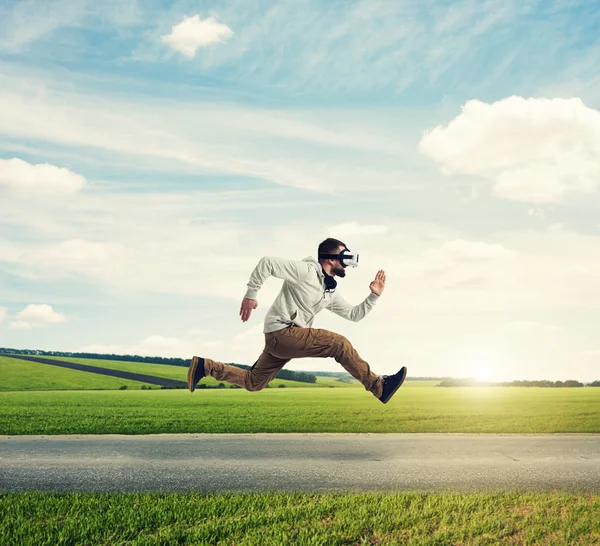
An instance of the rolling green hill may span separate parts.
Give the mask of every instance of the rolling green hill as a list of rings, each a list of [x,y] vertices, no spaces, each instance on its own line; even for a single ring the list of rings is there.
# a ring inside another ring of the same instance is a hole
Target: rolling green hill
[[[0,391],[43,390],[98,390],[117,390],[124,385],[129,389],[140,389],[144,386],[158,389],[157,385],[150,385],[141,382],[95,374],[82,371],[73,370],[6,357],[0,357]]]

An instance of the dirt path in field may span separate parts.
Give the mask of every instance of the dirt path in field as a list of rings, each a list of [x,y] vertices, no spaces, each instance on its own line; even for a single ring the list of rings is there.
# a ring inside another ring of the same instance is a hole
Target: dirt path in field
[[[99,374],[142,382],[150,384],[163,386],[187,388],[187,383],[185,382],[143,374],[87,365],[76,363],[25,355],[8,355],[10,358],[14,358],[76,370]]]
[[[242,491],[283,490],[287,491],[376,490],[425,490],[449,488],[455,490],[531,490],[600,491],[600,434],[519,435],[515,434],[273,434],[191,434],[128,436],[115,435],[49,436],[0,436],[0,490],[103,491]]]

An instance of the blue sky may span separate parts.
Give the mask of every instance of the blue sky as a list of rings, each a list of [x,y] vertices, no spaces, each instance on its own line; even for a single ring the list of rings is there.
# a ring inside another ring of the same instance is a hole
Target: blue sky
[[[378,374],[392,373],[405,363],[412,375],[475,376],[499,379],[599,379],[600,349],[595,325],[600,321],[600,85],[599,7],[596,2],[395,2],[387,1],[277,2],[111,2],[30,0],[1,3],[0,17],[0,346],[190,357],[195,354],[252,365],[264,345],[262,321],[282,282],[269,278],[259,295],[259,306],[247,324],[239,319],[239,307],[252,269],[265,254],[297,259],[316,254],[317,244],[330,235],[361,251],[361,266],[342,280],[343,295],[354,304],[363,300],[378,269],[386,270],[387,287],[375,310],[357,325],[323,311],[313,325],[345,334]],[[297,370],[339,370],[335,360],[299,359],[287,365]]]

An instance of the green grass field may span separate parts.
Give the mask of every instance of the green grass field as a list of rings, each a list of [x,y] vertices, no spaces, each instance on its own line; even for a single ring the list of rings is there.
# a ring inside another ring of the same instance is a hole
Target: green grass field
[[[519,544],[546,546],[557,545],[587,545],[600,543],[600,496],[588,494],[499,492],[495,493],[406,492],[398,493],[370,492],[321,494],[299,493],[226,494],[204,495],[195,493],[177,494],[50,494],[46,493],[0,494],[0,543],[4,546],[51,546],[59,544],[154,545],[196,544],[201,545],[324,545],[474,545]]]
[[[74,370],[4,357],[0,357],[0,391],[21,390],[35,391],[40,390],[66,390],[99,389],[118,390],[121,386],[125,386],[129,389],[139,389],[143,386],[151,387],[157,390],[158,386],[135,381]]]
[[[387,405],[383,405],[363,388],[330,389],[304,388],[267,389],[257,392],[234,389],[197,390],[194,394],[184,390],[45,392],[0,392],[0,434],[90,434],[108,433],[131,434],[166,433],[343,432],[379,432],[552,433],[571,432],[600,433],[600,389],[588,388],[567,389],[470,387],[447,388],[433,387],[412,387],[407,382]]]

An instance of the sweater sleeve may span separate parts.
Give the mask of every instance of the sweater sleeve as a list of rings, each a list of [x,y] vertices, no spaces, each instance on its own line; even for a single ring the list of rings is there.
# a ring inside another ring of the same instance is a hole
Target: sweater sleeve
[[[256,299],[258,292],[267,278],[272,276],[297,284],[303,281],[308,277],[310,266],[307,262],[303,261],[290,260],[272,256],[265,256],[260,260],[250,276],[245,297],[251,299]]]
[[[327,308],[334,313],[353,322],[358,322],[367,316],[380,297],[372,292],[359,305],[353,306],[344,299],[339,292],[335,291],[332,298],[331,303]]]

